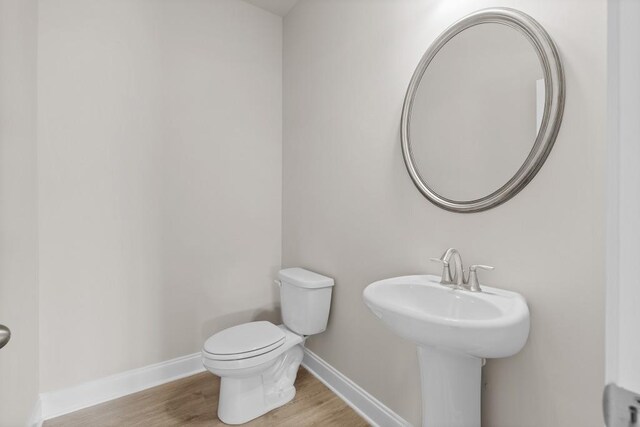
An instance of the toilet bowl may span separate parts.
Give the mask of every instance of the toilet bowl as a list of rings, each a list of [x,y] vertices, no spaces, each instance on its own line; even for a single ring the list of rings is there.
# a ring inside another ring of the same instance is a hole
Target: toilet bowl
[[[307,336],[325,331],[327,324],[333,279],[299,268],[280,270],[278,277],[281,290],[281,308],[284,324],[278,326],[266,321],[258,321],[241,324],[221,331],[209,338],[203,346],[202,355],[203,364],[211,372],[221,378],[218,408],[218,418],[226,424],[243,424],[291,401],[295,396],[294,384],[298,369],[303,358],[303,346]]]
[[[221,378],[218,416],[225,424],[242,424],[260,416],[292,400],[295,395],[294,383],[298,369],[303,357],[303,337],[290,331],[283,325],[277,326],[269,322],[251,322],[227,329],[228,338],[233,334],[242,337],[234,342],[235,348],[231,349],[227,343],[215,335],[206,342],[203,351],[203,364],[208,370]]]

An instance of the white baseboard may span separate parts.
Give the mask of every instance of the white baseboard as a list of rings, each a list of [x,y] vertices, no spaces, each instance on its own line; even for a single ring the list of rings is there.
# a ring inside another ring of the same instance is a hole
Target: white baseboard
[[[204,371],[200,352],[190,355],[129,371],[64,389],[41,394],[28,423],[28,427],[41,427],[44,420],[53,418],[140,391]],[[310,350],[306,348],[302,365],[373,426],[382,427],[406,427],[410,424]]]
[[[140,391],[201,372],[205,371],[201,359],[201,353],[197,353],[114,375],[64,389],[40,394],[40,420],[46,420]]]
[[[310,350],[305,348],[305,353],[302,365],[311,373],[343,400],[369,423],[374,426],[381,427],[402,427],[411,426],[409,423],[363,389],[330,365]]]

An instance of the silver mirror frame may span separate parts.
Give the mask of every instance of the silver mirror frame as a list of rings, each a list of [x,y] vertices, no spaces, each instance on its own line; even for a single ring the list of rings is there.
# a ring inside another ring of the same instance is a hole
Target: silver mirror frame
[[[401,141],[404,160],[408,171],[416,187],[426,198],[439,207],[453,212],[468,213],[483,211],[497,206],[512,198],[530,182],[541,168],[553,147],[561,124],[565,100],[565,81],[563,67],[556,45],[542,26],[530,16],[517,10],[508,8],[490,8],[477,11],[459,20],[449,27],[435,40],[422,57],[411,79],[404,101],[401,120]],[[475,200],[459,201],[449,199],[433,191],[421,176],[413,162],[410,139],[411,114],[415,96],[421,80],[429,64],[444,45],[459,33],[474,26],[487,23],[494,23],[506,25],[519,31],[531,42],[540,60],[544,75],[545,85],[545,95],[544,112],[541,125],[533,147],[525,161],[512,178],[500,188],[487,196]]]

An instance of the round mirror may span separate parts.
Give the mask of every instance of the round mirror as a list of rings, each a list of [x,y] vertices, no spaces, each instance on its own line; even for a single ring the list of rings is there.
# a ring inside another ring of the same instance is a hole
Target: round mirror
[[[476,212],[499,205],[515,195],[531,180],[544,162],[555,141],[562,115],[564,100],[564,77],[557,49],[544,29],[529,16],[511,9],[486,9],[465,17],[446,30],[425,53],[412,78],[405,101],[402,117],[402,147],[407,168],[418,189],[431,201],[442,208],[459,212]]]

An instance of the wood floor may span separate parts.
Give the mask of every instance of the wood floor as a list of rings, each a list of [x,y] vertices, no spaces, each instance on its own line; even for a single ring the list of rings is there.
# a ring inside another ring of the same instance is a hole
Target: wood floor
[[[220,379],[209,372],[205,372],[79,411],[46,421],[44,427],[98,427],[117,426],[122,427],[159,426],[225,426],[216,416]],[[263,416],[244,425],[248,427],[283,426],[297,427],[304,426],[323,426],[356,427],[368,425],[364,420],[311,374],[301,367],[296,380],[297,393],[293,401]]]

